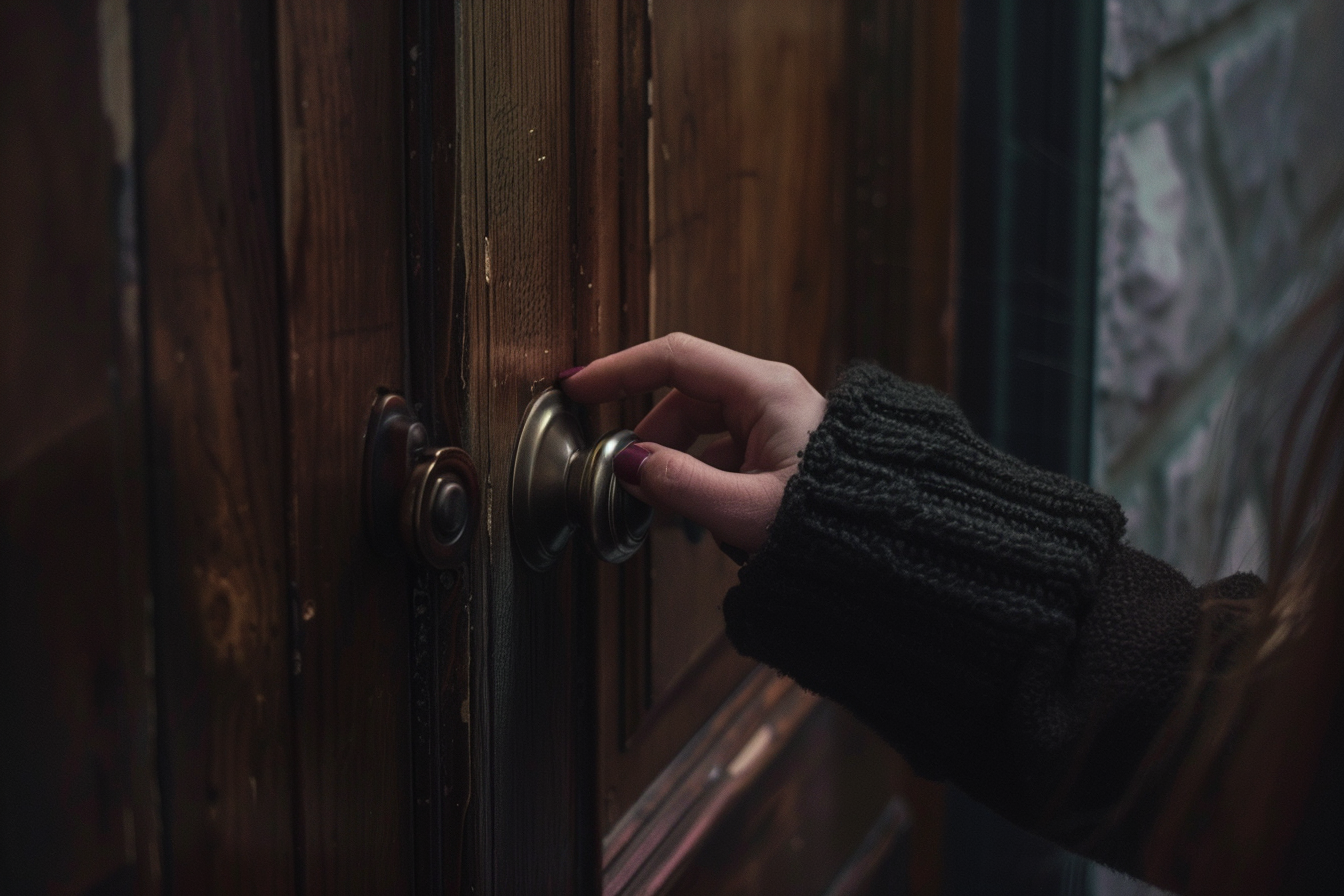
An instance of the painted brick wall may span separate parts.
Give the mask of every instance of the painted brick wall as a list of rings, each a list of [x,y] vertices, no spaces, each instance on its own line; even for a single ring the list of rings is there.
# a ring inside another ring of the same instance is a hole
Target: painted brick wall
[[[1340,268],[1344,257],[1344,0],[1107,0],[1107,19],[1093,466],[1094,483],[1119,497],[1130,516],[1130,539],[1200,580],[1239,569],[1263,570],[1268,492],[1285,408],[1301,381],[1307,351],[1283,357],[1273,349],[1294,326],[1303,307]]]
[[[1129,517],[1129,539],[1200,581],[1243,568],[1264,573],[1268,500],[1285,409],[1301,385],[1310,350],[1285,355],[1281,348],[1307,302],[1339,271],[1344,260],[1344,0],[1106,0],[1107,17],[1093,464],[1094,483],[1119,497]],[[1150,896],[1159,892],[1097,867],[1092,882],[1095,896]]]

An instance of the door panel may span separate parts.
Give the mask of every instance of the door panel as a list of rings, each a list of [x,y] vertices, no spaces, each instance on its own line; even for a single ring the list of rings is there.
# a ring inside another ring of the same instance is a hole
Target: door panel
[[[283,283],[287,310],[291,600],[297,617],[294,633],[294,691],[301,884],[308,893],[406,891],[413,884],[408,675],[410,622],[404,561],[377,558],[369,549],[360,520],[362,434],[377,390],[403,387],[404,218],[402,152],[402,23],[398,4],[280,0],[276,5],[280,144]]]
[[[188,12],[177,2],[145,2],[136,7],[142,213],[142,273],[150,380],[154,507],[162,524],[156,544],[155,628],[173,636],[161,638],[157,658],[161,755],[166,885],[179,892],[292,892],[295,887],[290,622],[285,531],[286,479],[277,191],[273,22],[262,8],[236,13],[224,2],[198,4]]]
[[[844,3],[827,0],[738,0],[734,2],[655,2],[652,13],[651,210],[650,337],[681,330],[753,355],[791,363],[824,390],[841,347],[844,144],[842,105]],[[725,648],[720,602],[738,569],[699,528],[680,519],[659,519],[649,544],[648,703],[654,714],[660,702],[694,686],[683,677],[710,676],[726,665],[736,669],[706,701],[710,712],[747,670]]]
[[[789,3],[654,3],[642,29],[627,27],[622,37],[640,36],[644,78],[628,79],[621,87],[644,103],[641,128],[624,128],[623,157],[644,160],[642,172],[626,171],[626,217],[640,226],[625,229],[627,343],[681,329],[743,351],[792,363],[824,388],[841,352],[844,333],[843,218],[846,137],[843,94],[846,12],[844,3],[802,0]],[[725,641],[719,604],[737,569],[700,530],[680,519],[657,518],[646,553],[623,578],[619,629],[626,646],[619,658],[603,659],[603,679],[614,679],[620,740],[600,743],[604,824],[612,825],[752,668]],[[635,421],[647,402],[627,412],[626,426]]]

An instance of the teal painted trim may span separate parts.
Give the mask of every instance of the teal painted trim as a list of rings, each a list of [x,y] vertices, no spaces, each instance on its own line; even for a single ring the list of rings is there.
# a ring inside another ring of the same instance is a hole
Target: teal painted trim
[[[1098,258],[1100,249],[1100,198],[1102,151],[1102,106],[1105,27],[1104,3],[1092,0],[1079,5],[1078,39],[1080,48],[1079,83],[1077,102],[1078,154],[1076,174],[1078,181],[1074,226],[1074,252],[1075,260],[1072,368],[1075,372],[1070,398],[1069,473],[1079,481],[1089,481],[1091,469],[1092,427],[1095,381]]]
[[[1018,147],[1015,131],[1017,88],[1016,78],[1017,0],[1001,0],[999,14],[997,101],[1000,121],[997,201],[993,362],[993,415],[988,435],[991,442],[1000,447],[1006,446],[1009,426],[1013,317],[1013,290],[1015,278],[1014,241],[1016,174]]]

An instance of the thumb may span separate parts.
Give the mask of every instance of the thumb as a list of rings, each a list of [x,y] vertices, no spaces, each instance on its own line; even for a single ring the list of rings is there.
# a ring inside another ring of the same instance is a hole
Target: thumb
[[[750,552],[758,551],[764,543],[767,531],[778,509],[783,494],[785,477],[782,473],[737,473],[720,470],[683,452],[647,441],[626,446],[614,460],[616,476],[630,492],[654,508],[680,515],[704,527],[719,541]]]

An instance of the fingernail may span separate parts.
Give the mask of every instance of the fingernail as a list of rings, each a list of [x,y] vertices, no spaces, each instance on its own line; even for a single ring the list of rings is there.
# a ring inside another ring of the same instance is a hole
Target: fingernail
[[[576,374],[584,369],[587,365],[581,365],[566,369],[558,373],[555,378],[558,381],[562,381]]]
[[[618,453],[613,460],[613,465],[616,476],[621,482],[631,485],[639,485],[643,465],[651,455],[650,451],[637,444],[631,444]]]

